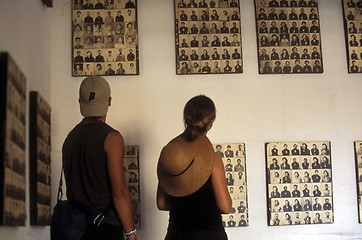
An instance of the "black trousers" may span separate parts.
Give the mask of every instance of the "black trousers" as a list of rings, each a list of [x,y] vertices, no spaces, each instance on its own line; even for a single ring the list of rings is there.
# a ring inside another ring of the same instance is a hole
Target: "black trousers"
[[[104,223],[101,223],[99,227],[97,227],[90,223],[84,234],[81,240],[124,240],[123,230],[122,227],[120,227],[108,224],[103,222]]]
[[[172,232],[174,231],[169,231],[166,236],[164,240],[228,240],[228,238],[225,232],[226,231],[192,231],[188,232],[184,231],[178,231]]]

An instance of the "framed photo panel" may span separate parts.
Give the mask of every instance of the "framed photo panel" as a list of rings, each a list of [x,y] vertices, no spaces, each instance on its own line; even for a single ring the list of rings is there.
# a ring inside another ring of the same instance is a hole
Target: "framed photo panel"
[[[128,185],[131,197],[133,211],[133,215],[136,226],[137,229],[141,229],[141,215],[140,192],[140,182],[139,159],[139,146],[135,145],[128,145],[130,146],[126,146],[125,153],[124,163],[124,167],[127,173]]]
[[[287,74],[310,73],[323,73],[320,27],[319,21],[318,0],[254,0],[255,2],[258,54],[259,64],[259,74]]]
[[[215,152],[219,154],[223,161],[225,169],[227,186],[232,200],[232,209],[230,214],[222,214],[222,220],[225,227],[242,227],[249,226],[248,204],[247,197],[247,187],[246,168],[245,147],[245,143],[236,143],[232,144],[213,144]]]
[[[308,224],[318,224],[333,223],[334,221],[331,157],[330,142],[326,141],[324,142],[274,142],[266,143],[265,149],[266,153],[267,185],[268,221],[269,226],[293,225]]]
[[[359,223],[362,223],[362,141],[357,141],[354,143],[355,147],[355,152],[356,164],[357,182],[357,187],[358,201],[359,219]]]
[[[139,75],[138,29],[137,16],[137,0],[72,0],[72,76],[103,75]]]
[[[342,0],[343,6],[344,16],[344,20],[346,43],[347,52],[348,68],[348,73],[362,73],[362,2],[353,0]]]
[[[243,72],[241,25],[240,10],[240,0],[234,0],[227,1],[221,0],[174,0],[175,8],[175,34],[176,56],[176,72],[178,75],[195,74],[218,74],[241,73]]]
[[[1,121],[0,154],[0,225],[25,226],[26,214],[25,189],[26,185],[25,174],[26,156],[26,89],[26,78],[19,67],[9,53],[0,52],[0,100]]]
[[[37,92],[31,90],[30,94],[29,119],[29,149],[30,147],[29,156],[30,166],[29,170],[30,202],[30,224],[43,226],[50,225],[51,219],[51,157],[50,159],[51,150],[50,131],[51,127],[50,123],[51,110],[49,105],[41,95]]]

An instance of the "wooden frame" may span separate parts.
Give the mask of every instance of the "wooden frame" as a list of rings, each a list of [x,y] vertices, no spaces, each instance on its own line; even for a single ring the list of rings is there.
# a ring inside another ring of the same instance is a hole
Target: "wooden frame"
[[[362,73],[362,2],[358,1],[342,0],[344,21],[345,33],[346,43],[346,47],[348,64],[348,73]]]
[[[323,142],[274,142],[266,143],[265,147],[266,155],[267,183],[268,221],[269,226],[312,224],[334,223],[333,204],[332,177],[331,157],[330,142],[325,141]]]
[[[248,202],[247,195],[247,181],[246,166],[245,147],[245,143],[235,143],[233,144],[213,144],[216,153],[218,153],[222,158],[224,164],[226,175],[226,180],[230,195],[232,199],[232,209],[230,214],[222,214],[222,220],[225,227],[244,227],[249,226]]]
[[[356,141],[354,144],[355,151],[356,169],[357,186],[358,206],[359,219],[358,220],[359,223],[362,223],[362,141]]]
[[[259,74],[287,74],[310,73],[323,73],[322,54],[318,5],[318,0],[307,1],[303,0],[283,0],[279,1],[273,0],[255,0],[258,54],[259,64]]]
[[[103,75],[139,75],[138,31],[137,14],[137,0],[72,0],[72,76]]]
[[[30,200],[30,224],[43,226],[50,225],[51,219],[51,158],[50,123],[50,116],[51,112],[49,104],[44,99],[38,92],[32,91],[30,92],[29,121],[29,149],[30,147],[29,156],[30,165],[29,172]]]
[[[140,182],[139,159],[139,146],[135,145],[126,146],[124,162],[124,167],[127,173],[126,177],[128,180],[128,185],[132,203],[134,221],[137,229],[141,229],[141,214],[140,191]]]
[[[0,225],[25,226],[26,214],[25,188],[26,184],[25,175],[26,156],[26,102],[26,78],[10,54],[5,52],[0,52],[0,104],[1,118],[0,122],[1,126],[0,151]]]
[[[220,0],[202,0],[197,3],[193,0],[174,0],[175,6],[175,19],[176,73],[179,75],[194,74],[220,74],[243,73],[243,68],[242,51],[240,7],[239,0],[232,0],[228,1]]]

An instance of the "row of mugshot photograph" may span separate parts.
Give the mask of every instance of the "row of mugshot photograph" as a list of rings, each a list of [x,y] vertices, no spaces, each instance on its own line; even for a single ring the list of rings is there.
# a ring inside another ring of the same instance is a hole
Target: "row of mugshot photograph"
[[[120,9],[127,8],[125,9],[131,8],[135,8],[136,6],[136,0],[73,0],[73,5],[74,9],[78,10],[85,9]]]
[[[256,0],[256,4],[259,6],[268,7],[317,7],[318,5],[318,1],[316,0]]]
[[[271,8],[269,9],[258,6],[256,9],[256,17],[258,21],[262,20],[266,20],[270,21],[275,20],[291,21],[304,20],[304,21],[309,20],[316,20],[319,18],[318,9],[316,8],[293,8],[295,7],[289,8]]]
[[[185,48],[187,49],[181,48],[180,47],[179,52],[177,55],[179,61],[195,61],[202,60],[200,61],[213,60],[229,60],[231,59],[236,60],[240,60],[242,57],[240,50],[240,48],[234,47],[210,47],[208,48],[198,48],[194,49],[190,48]]]
[[[289,199],[291,198],[283,199],[270,199],[270,204],[269,206],[272,213],[281,212],[292,212],[313,211],[320,211],[322,210],[327,211],[331,211],[332,209],[332,205],[331,198],[327,197],[319,197],[314,198],[297,198]]]
[[[176,10],[176,20],[185,22],[190,21],[194,22],[197,21],[227,21],[225,22],[240,20],[239,9],[237,8],[226,8],[206,9],[185,9],[181,8]]]
[[[266,143],[266,150],[267,156],[277,156],[281,155],[285,156],[292,155],[300,155],[304,156],[311,155],[330,155],[330,142],[272,142],[270,143]]]
[[[259,66],[260,64],[259,73],[266,74],[279,74],[300,73],[323,73],[323,68],[321,65],[321,61],[319,60],[312,61],[312,62],[308,60],[301,60],[297,59],[292,61],[287,60],[267,61],[260,61]]]
[[[202,61],[186,61],[180,62],[180,65],[177,70],[177,73],[184,74],[208,74],[212,73],[216,74],[221,73],[242,73],[243,69],[241,60],[208,60],[204,60]]]
[[[268,167],[269,171],[282,169],[287,170],[294,169],[292,170],[307,169],[329,169],[331,168],[331,164],[330,157],[326,155],[319,156],[317,155],[308,156],[304,155],[304,156],[295,155],[293,156],[277,156],[269,157],[268,160]]]
[[[331,181],[327,182],[322,182],[324,183],[319,182],[315,183],[308,182],[300,183],[302,182],[297,183],[281,184],[276,183],[268,184],[268,189],[269,195],[268,193],[269,198],[284,198],[301,197],[305,198],[314,197],[328,197],[332,196],[332,185]]]
[[[320,44],[320,38],[319,34],[313,33],[314,34],[302,33],[292,33],[294,34],[283,33],[281,34],[275,33],[271,34],[260,34],[258,37],[258,46],[261,47],[287,47],[292,48],[290,47],[311,46],[319,46]]]
[[[227,8],[225,7],[235,8],[239,6],[239,1],[237,0],[175,0],[175,6],[177,6],[177,8]]]
[[[270,226],[291,225],[312,224],[322,224],[326,223],[326,224],[334,222],[333,217],[333,212],[329,211],[319,211],[315,212],[305,211],[306,212],[284,213],[272,213],[270,219],[269,224]]]
[[[138,53],[136,48],[128,48],[124,49],[121,48],[117,49],[107,49],[79,50],[75,50],[74,53],[74,57],[73,62],[76,63],[91,63],[96,62],[101,63],[106,62],[104,63],[119,62],[131,62],[136,61]]]
[[[182,35],[185,34],[219,34],[240,33],[240,22],[235,21],[229,22],[224,21],[222,22],[217,22],[213,21],[207,22],[183,22],[183,21],[178,24],[178,34]]]
[[[299,59],[304,60],[309,59],[321,59],[321,55],[320,48],[318,47],[293,47],[290,52],[289,52],[287,48],[281,47],[274,47],[272,48],[260,48],[259,51],[259,59],[260,61],[267,60],[294,60]]]
[[[213,34],[212,36],[208,35],[194,35],[184,36],[180,37],[180,41],[178,43],[178,48],[190,48],[211,47],[230,47],[241,46],[241,36],[240,34],[233,33],[235,34]],[[197,48],[193,50],[197,51]]]
[[[345,7],[350,8],[362,8],[362,1],[360,0],[343,0],[344,4]]]
[[[73,13],[72,17],[73,27],[78,24],[81,26],[85,26],[82,24],[93,24],[95,27],[98,26],[108,25],[116,23],[133,22],[135,22],[137,17],[136,14],[136,9],[127,9],[123,10],[109,10],[105,11],[99,10],[74,10]]]
[[[273,20],[271,21],[258,21],[258,26],[257,31],[260,35],[261,33],[266,34],[271,34],[275,33],[288,34],[288,33],[292,34],[296,34],[297,37],[299,32],[300,34],[306,33],[304,34],[311,33],[319,33],[320,31],[319,27],[317,25],[317,20],[307,21],[277,21]]]
[[[88,75],[86,76],[95,75],[134,75],[138,73],[136,62],[109,62],[103,63],[99,62],[95,63],[89,62],[85,62],[87,63],[74,63],[73,66],[73,74],[76,76],[81,76]]]
[[[270,172],[270,183],[278,184],[285,183],[317,183],[322,182],[326,183],[331,182],[331,169],[312,169],[310,170],[272,170]]]

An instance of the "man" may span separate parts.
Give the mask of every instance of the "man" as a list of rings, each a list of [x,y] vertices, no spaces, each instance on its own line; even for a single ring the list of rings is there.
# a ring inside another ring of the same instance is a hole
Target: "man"
[[[282,150],[282,154],[283,156],[290,155],[290,150],[288,149],[288,145],[286,144],[283,145],[284,149]]]
[[[82,239],[101,239],[105,236],[109,239],[120,239],[124,230],[129,239],[136,240],[135,230],[132,215],[132,208],[130,196],[125,178],[125,174],[123,165],[124,147],[124,141],[121,134],[105,123],[108,108],[111,104],[111,97],[110,88],[107,82],[104,78],[97,76],[92,76],[84,79],[80,86],[79,95],[80,110],[83,117],[82,121],[74,127],[68,135],[64,142],[62,150],[62,158],[67,189],[67,199],[73,204],[84,210],[93,219],[103,211],[105,217],[98,228],[90,222]]]

